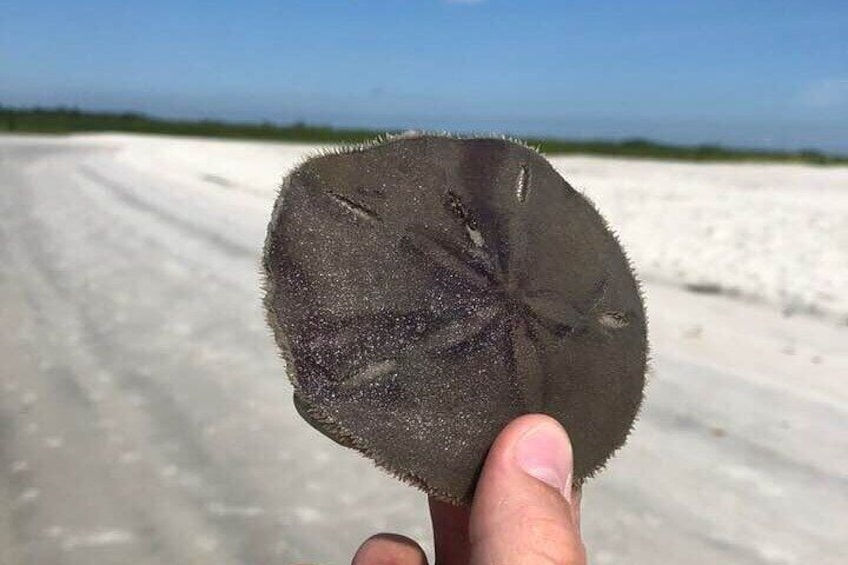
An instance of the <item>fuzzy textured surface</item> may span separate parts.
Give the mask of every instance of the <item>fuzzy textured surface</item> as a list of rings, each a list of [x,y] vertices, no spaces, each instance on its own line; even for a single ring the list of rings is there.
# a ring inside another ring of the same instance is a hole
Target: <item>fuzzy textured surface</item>
[[[525,412],[543,412],[556,417],[569,431],[575,451],[575,479],[578,483],[598,470],[624,441],[641,403],[646,365],[646,322],[638,286],[622,250],[596,210],[535,151],[507,140],[412,136],[318,156],[303,163],[286,178],[272,214],[265,246],[266,309],[295,388],[295,406],[309,423],[340,443],[357,449],[394,474],[439,497],[456,502],[470,501],[479,470],[492,440],[508,421]]]

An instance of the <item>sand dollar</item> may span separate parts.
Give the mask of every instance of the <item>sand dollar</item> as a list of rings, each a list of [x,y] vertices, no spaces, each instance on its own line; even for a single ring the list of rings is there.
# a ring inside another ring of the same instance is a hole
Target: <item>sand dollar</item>
[[[485,456],[495,436],[511,420],[524,413],[546,413],[558,419],[571,434],[575,456],[575,477],[578,482],[597,471],[625,440],[641,403],[646,365],[646,321],[637,283],[620,246],[594,207],[565,181],[541,155],[523,145],[500,139],[468,139],[421,135],[396,138],[313,157],[292,171],[284,181],[269,224],[264,257],[267,314],[294,385],[295,405],[308,422],[338,442],[357,449],[394,474],[443,499],[468,502]]]

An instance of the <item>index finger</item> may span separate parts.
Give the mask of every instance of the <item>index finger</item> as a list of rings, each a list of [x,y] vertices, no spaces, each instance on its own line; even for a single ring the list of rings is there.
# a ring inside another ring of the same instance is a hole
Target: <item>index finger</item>
[[[433,530],[436,565],[465,565],[469,562],[470,550],[468,531],[470,508],[456,505],[441,501],[433,497],[429,497],[429,505]]]

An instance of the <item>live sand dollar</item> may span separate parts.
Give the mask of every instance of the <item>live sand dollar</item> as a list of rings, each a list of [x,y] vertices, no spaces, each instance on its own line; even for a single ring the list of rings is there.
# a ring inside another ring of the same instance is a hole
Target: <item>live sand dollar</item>
[[[524,413],[547,413],[568,429],[574,448],[576,483],[595,473],[625,441],[642,401],[647,353],[646,319],[638,284],[620,245],[592,204],[568,184],[540,154],[521,144],[502,139],[416,135],[398,137],[318,155],[302,163],[285,178],[271,217],[264,252],[267,315],[294,386],[295,407],[310,424],[340,443],[358,450],[395,475],[449,502],[469,502],[485,456],[496,435],[511,420]]]

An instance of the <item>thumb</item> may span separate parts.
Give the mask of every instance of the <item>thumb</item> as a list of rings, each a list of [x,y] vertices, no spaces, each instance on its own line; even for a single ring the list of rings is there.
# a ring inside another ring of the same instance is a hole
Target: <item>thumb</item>
[[[585,565],[585,554],[577,522],[577,497],[572,507],[572,485],[573,459],[570,441],[565,431],[557,421],[547,416],[535,414],[520,417],[509,424],[500,434],[491,448],[478,483],[471,511],[469,533],[472,564],[503,563],[522,565],[545,563],[564,565]]]

